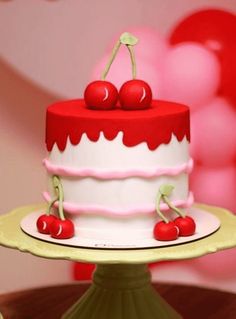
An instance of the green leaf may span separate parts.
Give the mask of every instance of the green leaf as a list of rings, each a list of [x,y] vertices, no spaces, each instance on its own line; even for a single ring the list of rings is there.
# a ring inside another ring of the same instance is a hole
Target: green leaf
[[[160,192],[162,196],[168,196],[166,197],[170,196],[174,188],[174,186],[169,184],[164,184],[160,186],[159,191]]]
[[[127,32],[123,32],[125,33],[121,34],[120,38],[120,42],[125,45],[130,45],[132,46],[137,44],[138,42],[138,38],[137,38],[131,34]]]

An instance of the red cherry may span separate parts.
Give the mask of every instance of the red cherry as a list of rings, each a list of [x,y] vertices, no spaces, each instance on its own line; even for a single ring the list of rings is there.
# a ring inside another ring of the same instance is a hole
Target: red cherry
[[[73,237],[75,232],[74,227],[74,225],[72,221],[68,219],[64,220],[60,219],[56,219],[50,226],[50,231],[51,237],[59,239],[67,239]]]
[[[88,108],[99,110],[104,110],[113,109],[115,106],[117,102],[118,98],[118,91],[116,87],[110,82],[103,80],[98,80],[100,81],[95,81],[90,83],[86,88],[84,94],[84,99],[86,104]]]
[[[174,222],[169,222],[167,223],[163,221],[161,221],[156,224],[154,228],[154,235],[155,239],[162,241],[166,241],[175,240],[178,238],[179,231]]]
[[[194,219],[188,216],[184,216],[186,217],[179,217],[174,220],[174,224],[178,227],[179,231],[179,235],[182,236],[190,236],[194,234],[196,229],[196,225]]]
[[[119,93],[119,97],[121,105],[123,109],[130,110],[137,110],[149,108],[152,100],[152,92],[150,86],[145,81],[141,80],[131,80],[126,82],[125,82],[120,89]]]
[[[38,218],[36,223],[38,231],[43,234],[50,234],[50,226],[57,218],[56,216],[49,214],[51,215],[47,215],[45,214],[43,215],[42,215]]]

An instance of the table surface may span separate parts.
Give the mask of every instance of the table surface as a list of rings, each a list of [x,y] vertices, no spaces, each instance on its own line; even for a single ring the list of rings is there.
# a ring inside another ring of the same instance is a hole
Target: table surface
[[[59,319],[64,312],[88,289],[89,284],[75,284],[34,289],[13,293],[2,295],[0,297],[0,309],[5,319]],[[213,290],[189,286],[158,284],[154,284],[155,289],[182,315],[184,319],[234,319],[236,318],[236,294],[224,292]]]

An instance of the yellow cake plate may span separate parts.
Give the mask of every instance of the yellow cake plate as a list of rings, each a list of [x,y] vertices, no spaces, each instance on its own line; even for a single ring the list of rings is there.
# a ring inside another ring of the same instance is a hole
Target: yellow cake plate
[[[23,252],[27,252],[40,257],[54,259],[64,259],[74,261],[90,262],[98,264],[94,276],[92,285],[85,294],[62,318],[67,319],[135,319],[141,318],[150,319],[181,319],[181,315],[177,313],[155,292],[150,283],[150,275],[146,263],[157,261],[187,259],[201,256],[221,250],[234,247],[236,246],[236,218],[233,214],[226,210],[221,208],[203,205],[196,206],[216,216],[221,221],[221,227],[214,233],[206,237],[196,241],[169,247],[126,250],[113,250],[70,247],[46,242],[31,237],[23,232],[20,227],[21,220],[28,214],[35,210],[43,208],[44,205],[27,206],[18,208],[7,214],[0,217],[0,245],[7,247],[17,249]]]

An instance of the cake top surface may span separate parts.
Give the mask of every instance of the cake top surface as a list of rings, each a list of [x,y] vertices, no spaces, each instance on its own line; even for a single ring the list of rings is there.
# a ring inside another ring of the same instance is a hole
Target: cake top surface
[[[121,130],[123,133],[123,144],[130,147],[146,142],[150,151],[155,149],[161,144],[170,142],[173,133],[180,142],[185,137],[190,140],[189,110],[187,106],[171,102],[153,100],[150,108],[143,110],[134,110],[130,111],[124,110],[118,107],[112,110],[92,110],[87,108],[83,99],[58,102],[49,106],[47,110],[46,133],[46,143],[48,151],[51,151],[55,142],[61,151],[65,149],[68,137],[73,145],[78,145],[83,134],[86,134],[89,139],[94,142],[98,141],[102,131],[106,139],[113,140]]]

